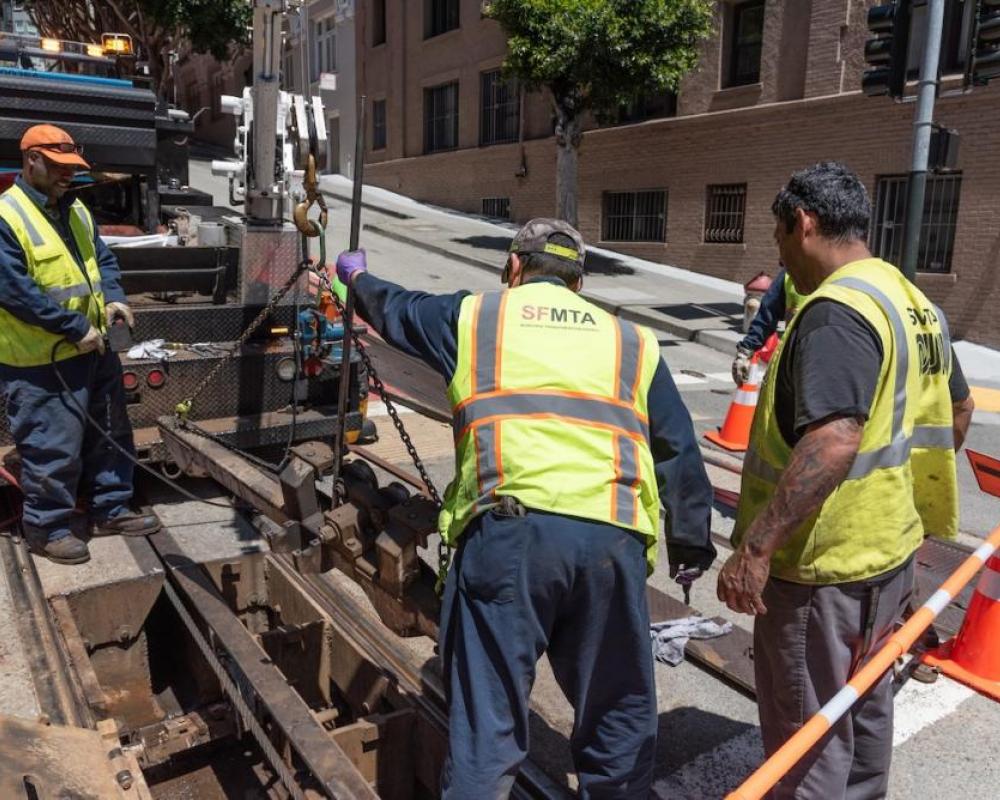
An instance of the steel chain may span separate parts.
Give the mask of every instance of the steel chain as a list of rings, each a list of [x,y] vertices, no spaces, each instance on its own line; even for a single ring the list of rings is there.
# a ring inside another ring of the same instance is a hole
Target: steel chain
[[[175,414],[183,419],[190,411],[194,402],[211,382],[213,381],[220,371],[239,355],[242,348],[257,329],[273,312],[277,306],[298,280],[311,266],[308,260],[303,260],[286,282],[243,332],[226,355],[222,357],[197,385],[190,396],[177,405]]]
[[[379,394],[394,425],[412,461],[427,489],[427,493],[436,507],[440,509],[444,503],[414,445],[390,396],[375,367],[370,355],[358,334],[351,328],[352,337],[372,383]],[[450,564],[452,548],[442,538],[438,541],[437,552],[439,563],[435,589],[438,594],[442,593]],[[334,291],[330,281],[324,270],[317,268],[315,271],[321,283],[329,292],[341,314],[345,313],[344,305]]]

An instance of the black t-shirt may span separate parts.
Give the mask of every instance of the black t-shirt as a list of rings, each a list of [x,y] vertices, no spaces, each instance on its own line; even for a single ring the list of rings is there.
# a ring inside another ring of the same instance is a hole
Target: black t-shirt
[[[818,300],[805,308],[791,331],[776,379],[775,413],[782,436],[791,447],[796,444],[808,426],[831,416],[853,416],[867,419],[877,386],[883,355],[880,337],[862,315],[848,306],[833,300]],[[959,364],[952,350],[952,372],[948,385],[953,402],[964,400],[970,392]]]

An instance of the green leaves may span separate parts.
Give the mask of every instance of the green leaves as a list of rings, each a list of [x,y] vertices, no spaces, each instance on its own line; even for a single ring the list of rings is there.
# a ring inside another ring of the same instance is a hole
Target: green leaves
[[[529,88],[549,87],[558,107],[578,109],[591,105],[598,114],[608,113],[646,93],[676,88],[682,77],[697,64],[701,42],[712,34],[715,4],[710,0],[493,0],[487,14],[499,22],[508,36],[509,51],[504,66],[506,72],[519,78]]]
[[[250,3],[237,0],[136,0],[144,13],[165,29],[179,29],[189,42],[195,52],[208,53],[220,61],[228,60],[230,46],[234,44],[244,44],[248,42],[247,26],[251,23]]]

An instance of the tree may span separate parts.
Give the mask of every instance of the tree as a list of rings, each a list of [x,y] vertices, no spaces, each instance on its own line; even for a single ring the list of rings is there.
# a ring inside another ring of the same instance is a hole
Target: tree
[[[713,33],[714,0],[491,0],[485,13],[500,23],[508,38],[508,53],[504,63],[504,74],[518,79],[528,90],[548,89],[553,106],[557,149],[557,215],[576,226],[578,157],[582,136],[581,122],[584,112],[591,108],[599,120],[613,115],[623,106],[639,100],[645,94],[666,90],[676,90],[681,79],[698,63],[700,43]]]
[[[240,48],[247,43],[247,27],[251,21],[250,4],[243,0],[27,0],[24,4],[42,35],[54,38],[87,42],[100,42],[101,33],[126,33],[132,37],[139,59],[148,62],[154,90],[158,97],[165,98],[167,88],[173,79],[171,51],[179,51],[186,47],[197,53],[209,53],[218,60],[225,61],[231,57],[233,48]]]

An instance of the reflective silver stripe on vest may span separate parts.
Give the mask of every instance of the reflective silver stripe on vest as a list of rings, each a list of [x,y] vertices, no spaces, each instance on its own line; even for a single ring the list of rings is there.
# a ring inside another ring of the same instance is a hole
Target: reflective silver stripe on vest
[[[913,447],[950,449],[954,449],[954,430],[948,426],[916,426],[911,439]]]
[[[33,245],[40,246],[44,244],[44,240],[31,220],[27,213],[13,195],[8,193],[0,197],[0,201],[5,203],[19,215]]]
[[[608,425],[619,429],[623,432],[648,438],[648,426],[629,408],[607,402],[598,398],[583,398],[566,396],[556,393],[530,392],[481,397],[470,402],[453,415],[453,424],[456,437],[470,426],[496,416],[551,415],[584,424],[591,423]]]
[[[499,316],[503,295],[500,291],[482,294],[476,325],[476,361],[474,394],[496,391],[496,363],[499,328]]]
[[[55,288],[46,290],[46,294],[53,300],[58,303],[62,303],[72,298],[85,297],[100,292],[102,288],[100,281],[94,281],[93,288],[86,282],[75,284],[71,286]]]
[[[619,387],[618,398],[630,405],[634,403],[634,390],[640,369],[640,333],[638,327],[632,323],[615,320],[620,332],[621,344],[619,377],[618,375]]]
[[[622,525],[632,527],[637,519],[637,495],[634,488],[639,483],[639,451],[637,443],[628,437],[615,435],[615,446],[619,456],[619,474],[613,489],[614,493],[614,515],[615,521]]]
[[[499,485],[499,465],[496,458],[497,449],[498,423],[494,422],[478,426],[473,433],[477,455],[478,480],[481,493],[476,503],[477,511],[482,511],[496,504],[495,492]]]
[[[79,201],[75,201],[69,210],[76,214],[89,234],[91,238],[94,238],[95,232],[93,226],[93,219],[84,206]]]

